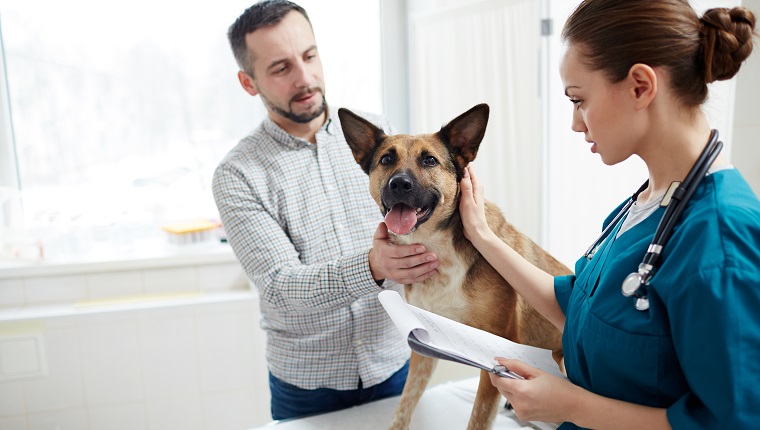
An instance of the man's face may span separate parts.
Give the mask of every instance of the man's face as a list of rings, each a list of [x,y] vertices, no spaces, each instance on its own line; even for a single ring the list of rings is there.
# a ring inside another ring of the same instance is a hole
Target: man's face
[[[305,17],[296,11],[291,11],[276,25],[259,29],[246,35],[246,44],[252,59],[253,83],[271,115],[290,121],[303,124],[321,117],[325,110],[324,83],[322,66],[312,29]]]

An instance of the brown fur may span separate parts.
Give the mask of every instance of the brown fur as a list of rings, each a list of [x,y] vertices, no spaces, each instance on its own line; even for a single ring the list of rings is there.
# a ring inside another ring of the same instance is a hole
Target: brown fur
[[[518,342],[553,350],[555,360],[561,363],[561,337],[559,331],[529,306],[479,253],[465,237],[458,208],[460,193],[459,184],[463,170],[475,157],[486,128],[489,110],[487,105],[481,104],[456,118],[435,134],[389,136],[366,120],[345,109],[340,109],[339,114],[344,134],[356,160],[370,177],[370,193],[384,214],[399,201],[412,207],[435,206],[429,212],[429,218],[418,223],[414,230],[404,235],[391,235],[393,242],[399,244],[422,244],[437,255],[440,262],[437,275],[424,282],[405,286],[406,300],[413,305]],[[569,270],[507,222],[498,208],[486,202],[486,215],[490,228],[510,246],[532,263],[553,275],[568,274]],[[408,378],[390,428],[399,430],[408,429],[412,413],[424,391],[435,367],[435,359],[412,353]],[[482,371],[468,429],[489,429],[498,410],[499,394],[490,382],[488,372]],[[391,190],[391,181],[404,180],[409,191]]]

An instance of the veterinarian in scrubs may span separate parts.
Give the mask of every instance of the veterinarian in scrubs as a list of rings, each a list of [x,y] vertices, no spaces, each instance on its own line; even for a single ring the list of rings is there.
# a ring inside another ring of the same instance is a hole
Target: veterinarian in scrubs
[[[636,298],[623,296],[620,287],[629,273],[637,271],[665,209],[659,206],[672,181],[683,181],[712,135],[710,127],[700,107],[708,95],[707,83],[732,78],[752,51],[755,16],[746,8],[710,9],[700,18],[685,0],[589,0],[580,4],[565,24],[563,35],[565,46],[560,73],[573,109],[572,130],[582,133],[605,164],[614,165],[636,155],[648,165],[648,184],[617,223],[611,221],[624,205],[613,210],[603,225],[612,229],[596,251],[577,260],[574,275],[554,278],[531,265],[489,231],[484,214],[482,186],[471,168],[463,177],[460,208],[467,237],[516,290],[563,332],[563,344],[568,381],[555,377],[515,360],[498,360],[525,380],[492,377],[492,382],[509,401],[520,419],[563,423],[561,428],[744,429],[760,427],[760,202],[739,172],[721,155],[715,160],[684,209],[663,252],[662,263],[647,287],[648,306],[635,307]],[[621,199],[631,195],[621,190]]]

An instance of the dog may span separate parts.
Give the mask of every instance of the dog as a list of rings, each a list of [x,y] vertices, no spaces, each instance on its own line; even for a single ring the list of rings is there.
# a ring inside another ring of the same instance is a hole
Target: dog
[[[422,283],[404,285],[407,302],[418,307],[514,341],[552,350],[554,358],[562,368],[561,333],[526,303],[505,280],[479,253],[464,235],[459,209],[460,188],[459,184],[466,166],[475,159],[488,122],[489,108],[487,104],[479,104],[451,121],[435,133],[416,135],[387,135],[372,123],[344,108],[338,112],[344,135],[356,161],[369,177],[370,193],[384,216],[393,244],[422,244],[437,255],[440,263],[437,274]],[[507,222],[499,209],[490,202],[486,202],[486,214],[489,226],[505,242],[532,263],[554,276],[572,272]],[[408,376],[390,427],[395,430],[406,430],[409,426],[412,415],[431,377],[437,360],[412,352]],[[486,371],[481,371],[479,384],[468,426],[469,430],[490,429],[499,407],[500,395],[492,384]]]

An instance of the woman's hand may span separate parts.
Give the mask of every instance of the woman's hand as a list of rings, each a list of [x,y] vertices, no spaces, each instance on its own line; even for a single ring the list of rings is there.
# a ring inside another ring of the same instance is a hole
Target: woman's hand
[[[572,422],[581,428],[656,429],[671,429],[665,408],[654,408],[604,397],[586,390],[567,380],[536,369],[520,361],[497,358],[498,363],[511,371],[524,377],[526,379],[513,379],[490,374],[491,382],[510,403],[517,417],[526,421],[540,421],[557,423],[564,422]]]
[[[469,240],[477,247],[477,243],[488,234],[492,233],[488,225],[485,213],[485,200],[483,196],[483,187],[478,180],[472,167],[469,166],[464,169],[463,177],[460,183],[461,194],[459,206],[461,216],[464,229],[464,235]]]
[[[525,379],[514,379],[491,374],[491,381],[501,394],[508,399],[516,415],[520,420],[529,421],[562,422],[570,420],[568,413],[573,407],[573,403],[582,389],[568,381],[537,369],[517,360],[508,360],[499,357],[497,361],[511,371],[524,377]]]

